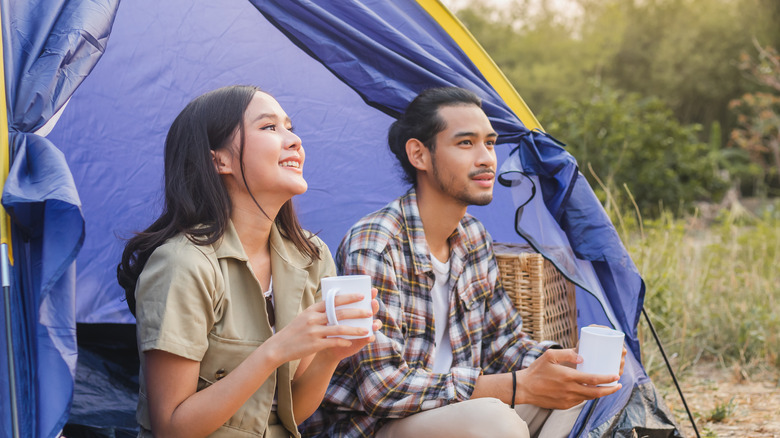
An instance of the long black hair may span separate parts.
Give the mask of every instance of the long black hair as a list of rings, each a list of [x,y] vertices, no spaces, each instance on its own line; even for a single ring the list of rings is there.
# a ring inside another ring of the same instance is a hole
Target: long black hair
[[[417,176],[416,169],[410,162],[406,152],[406,143],[411,139],[417,139],[428,149],[432,152],[435,150],[435,136],[446,128],[446,123],[439,115],[438,110],[443,106],[474,105],[481,108],[482,103],[480,98],[474,93],[466,89],[455,87],[442,87],[424,90],[410,103],[406,110],[391,126],[388,133],[388,144],[391,150],[397,158],[405,174],[404,178],[406,182],[415,185]]]
[[[232,207],[230,198],[223,182],[215,167],[211,152],[229,146],[235,132],[240,136],[239,158],[241,169],[244,175],[244,114],[255,93],[263,91],[253,86],[231,86],[218,89],[197,97],[185,107],[172,123],[165,142],[164,163],[164,207],[161,216],[146,229],[128,240],[117,268],[118,283],[123,287],[129,308],[135,314],[135,288],[140,274],[153,251],[171,237],[184,232],[195,245],[211,245],[222,237],[228,225]],[[320,257],[319,250],[302,229],[297,219],[291,200],[287,200],[274,219],[282,234],[293,242],[298,249],[312,259]],[[255,200],[260,212],[268,217],[264,210]],[[245,175],[243,184],[249,189]]]

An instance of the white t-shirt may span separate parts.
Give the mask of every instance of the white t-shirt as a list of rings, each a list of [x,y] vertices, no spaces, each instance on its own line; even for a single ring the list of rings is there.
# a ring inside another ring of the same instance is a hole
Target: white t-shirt
[[[431,260],[435,277],[434,285],[431,290],[431,294],[433,303],[434,319],[435,341],[434,361],[433,370],[434,373],[449,373],[452,366],[452,348],[450,340],[449,330],[450,296],[451,292],[450,281],[450,265],[449,260],[445,263],[440,262],[436,257],[431,254]]]
[[[272,276],[269,280],[269,286],[267,291],[263,292],[263,295],[265,299],[269,299],[270,297],[272,308],[273,309],[267,309],[270,311],[274,311],[275,307],[275,301],[273,293],[273,291]],[[275,326],[276,325],[272,326],[271,325],[272,333],[275,333]]]

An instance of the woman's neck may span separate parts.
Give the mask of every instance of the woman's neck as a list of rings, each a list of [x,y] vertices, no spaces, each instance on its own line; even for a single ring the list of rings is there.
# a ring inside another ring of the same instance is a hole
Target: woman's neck
[[[248,206],[234,205],[231,214],[231,219],[244,249],[247,255],[251,257],[251,253],[268,249],[271,228],[277,211],[266,211],[264,215],[255,204]]]
[[[247,256],[249,263],[263,290],[267,290],[270,285],[271,272],[270,255],[270,234],[273,221],[261,213],[257,207],[245,209],[234,207],[231,218],[242,246]],[[274,218],[276,211],[265,213],[274,213]]]

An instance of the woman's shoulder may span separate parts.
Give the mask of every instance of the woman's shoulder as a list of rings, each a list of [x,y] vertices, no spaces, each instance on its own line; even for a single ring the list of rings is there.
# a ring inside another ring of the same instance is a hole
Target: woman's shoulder
[[[193,241],[193,237],[185,233],[180,233],[168,239],[161,245],[155,249],[150,258],[150,261],[155,260],[161,261],[167,264],[196,267],[202,265],[214,266],[217,262],[215,254],[215,244],[199,244]]]
[[[312,232],[304,229],[303,232],[305,237],[314,244],[317,248],[321,250],[323,249],[327,250],[328,248],[327,244],[322,240],[319,236]]]
[[[318,256],[311,259],[307,256],[304,257],[308,263],[308,265],[318,270],[322,270],[328,272],[335,270],[332,255],[328,246],[319,236],[307,230],[303,230],[304,235],[316,248],[318,252]]]

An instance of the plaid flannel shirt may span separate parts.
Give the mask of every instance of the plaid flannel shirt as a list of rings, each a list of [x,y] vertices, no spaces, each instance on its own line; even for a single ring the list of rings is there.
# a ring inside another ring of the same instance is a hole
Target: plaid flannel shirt
[[[365,217],[352,227],[340,245],[335,260],[341,275],[360,274],[370,275],[377,290],[380,307],[376,318],[384,323],[374,342],[356,354],[343,360],[336,369],[320,409],[301,426],[305,436],[339,437],[372,437],[386,420],[401,418],[426,410],[469,399],[480,374],[496,374],[527,367],[548,348],[557,344],[550,342],[538,343],[522,332],[521,318],[501,285],[490,236],[478,220],[467,213],[450,237],[450,282],[452,289],[449,317],[449,329],[453,358],[451,370],[445,374],[433,373],[434,329],[432,298],[430,294],[434,279],[430,255],[417,205],[416,194],[414,188],[382,209]]]

